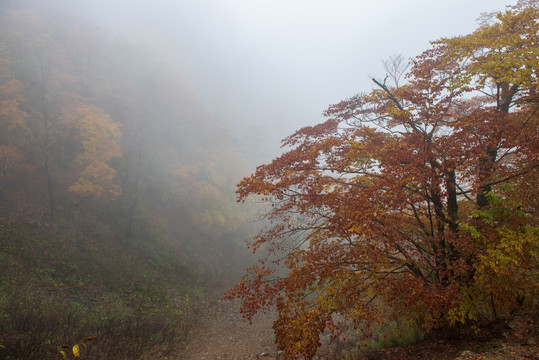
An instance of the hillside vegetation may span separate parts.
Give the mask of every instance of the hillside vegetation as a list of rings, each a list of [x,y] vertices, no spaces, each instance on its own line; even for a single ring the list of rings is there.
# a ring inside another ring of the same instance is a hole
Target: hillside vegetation
[[[87,359],[137,359],[155,352],[164,353],[185,335],[200,311],[209,292],[223,289],[246,262],[242,248],[244,215],[235,206],[233,190],[242,166],[231,132],[205,111],[203,105],[178,75],[136,47],[106,35],[94,26],[77,19],[43,16],[29,11],[0,9],[0,346],[0,357],[4,359],[51,359],[58,356],[61,344],[72,346],[87,337],[97,336],[87,349],[80,345]]]

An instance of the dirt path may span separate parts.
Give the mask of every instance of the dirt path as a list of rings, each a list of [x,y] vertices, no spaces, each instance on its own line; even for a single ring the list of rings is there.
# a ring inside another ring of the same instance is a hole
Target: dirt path
[[[257,359],[270,360],[276,357],[277,351],[273,341],[272,324],[276,313],[258,314],[253,320],[252,325],[244,321],[239,312],[239,303],[234,301],[219,301],[210,314],[197,325],[178,356],[173,358],[180,360],[226,360]]]
[[[493,359],[503,360],[526,359],[539,360],[539,308],[515,313],[512,320],[507,323],[499,321],[479,329],[470,327],[457,328],[437,332],[427,335],[425,340],[413,345],[382,349],[368,354],[361,354],[360,358],[381,360],[460,359],[464,360]],[[161,359],[172,360],[241,360],[245,359],[274,360],[278,354],[273,341],[272,323],[276,316],[275,312],[255,316],[252,326],[244,321],[239,312],[239,303],[232,301],[219,301],[206,317],[199,322],[188,339],[175,354]],[[337,350],[334,345],[326,344],[320,348],[315,359],[358,358],[358,354],[351,356],[350,347]]]

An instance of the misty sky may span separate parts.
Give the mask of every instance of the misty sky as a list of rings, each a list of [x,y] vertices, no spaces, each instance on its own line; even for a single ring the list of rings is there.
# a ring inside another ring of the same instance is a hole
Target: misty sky
[[[508,5],[513,5],[516,0],[379,0],[375,1],[351,0],[135,0],[81,0],[69,2],[78,11],[111,32],[145,47],[178,68],[213,114],[232,125],[237,132],[240,145],[250,159],[256,161],[267,161],[278,154],[280,140],[302,126],[314,124],[322,120],[321,113],[330,104],[371,88],[369,76],[384,77],[382,61],[395,53],[410,58],[428,48],[430,41],[441,37],[468,34],[477,28],[476,20],[482,12],[502,10]]]

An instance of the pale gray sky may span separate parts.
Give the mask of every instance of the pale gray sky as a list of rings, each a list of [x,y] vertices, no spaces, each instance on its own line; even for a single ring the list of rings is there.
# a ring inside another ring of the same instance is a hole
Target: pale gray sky
[[[314,124],[322,120],[321,113],[330,104],[371,88],[369,76],[384,76],[382,60],[394,54],[401,54],[408,58],[419,54],[429,46],[429,41],[442,37],[468,34],[477,28],[476,20],[482,12],[502,10],[508,5],[513,5],[516,0],[379,0],[375,1],[353,0],[81,0],[72,2],[77,4],[79,11],[115,34],[120,34],[168,59],[190,83],[214,115],[229,123],[236,129],[240,143],[250,160],[267,161],[278,154],[280,140],[302,126]]]

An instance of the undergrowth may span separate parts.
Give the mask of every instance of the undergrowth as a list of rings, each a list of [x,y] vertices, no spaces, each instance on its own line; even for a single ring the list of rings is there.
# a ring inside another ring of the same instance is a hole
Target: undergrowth
[[[375,326],[371,330],[373,335],[370,337],[359,342],[358,349],[354,352],[358,355],[362,355],[384,348],[414,344],[422,340],[424,335],[424,331],[414,323],[406,321],[388,321],[388,322]]]
[[[54,359],[62,356],[62,351],[69,357],[74,355],[61,347],[80,343],[81,339],[96,336],[91,345],[80,347],[80,357],[84,359],[143,359],[158,355],[164,356],[171,351],[178,342],[183,340],[203,307],[204,291],[200,276],[174,257],[174,249],[170,246],[166,249],[163,240],[155,247],[151,238],[146,238],[145,253],[131,250],[116,239],[116,234],[104,231],[91,237],[80,235],[74,226],[66,226],[64,221],[58,225],[47,225],[12,223],[0,224],[0,345],[0,358],[8,360]],[[79,237],[75,244],[69,243],[74,237]]]

